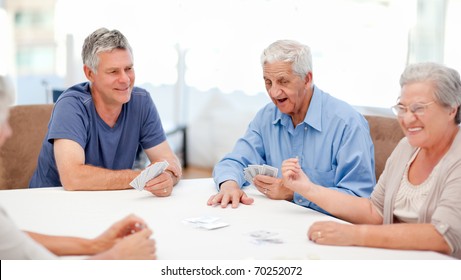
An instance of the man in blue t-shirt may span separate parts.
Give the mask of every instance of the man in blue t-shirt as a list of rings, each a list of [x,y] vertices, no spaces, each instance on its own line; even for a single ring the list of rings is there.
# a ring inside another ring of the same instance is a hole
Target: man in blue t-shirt
[[[178,182],[181,176],[181,167],[178,159],[168,144],[159,115],[149,93],[145,90],[134,86],[135,78],[132,49],[124,35],[118,31],[101,28],[89,35],[85,40],[82,51],[83,69],[89,82],[78,84],[67,89],[56,102],[38,160],[38,165],[29,184],[29,188],[62,186],[67,190],[110,190],[131,188],[129,184],[141,171],[132,169],[139,144],[143,148],[151,163],[167,160],[169,164],[162,174],[147,182],[144,188],[157,196],[167,196],[171,194],[173,186]]]
[[[261,109],[249,125],[245,135],[238,140],[232,152],[228,154],[215,166],[213,174],[219,193],[210,197],[208,201],[209,206],[219,204],[224,207],[231,203],[234,208],[240,203],[247,204],[253,203],[253,199],[247,196],[241,188],[251,183],[265,196],[271,199],[286,200],[323,212],[325,211],[302,196],[283,186],[280,169],[283,161],[290,158],[298,158],[300,166],[314,183],[352,195],[368,198],[375,184],[374,163],[374,150],[367,123],[363,116],[346,103],[331,96],[313,84],[312,61],[310,48],[295,41],[282,40],[272,43],[262,54],[261,61],[266,89],[272,102]],[[243,170],[250,165],[263,165],[266,164],[279,169],[278,176],[256,175],[252,182],[248,182]]]

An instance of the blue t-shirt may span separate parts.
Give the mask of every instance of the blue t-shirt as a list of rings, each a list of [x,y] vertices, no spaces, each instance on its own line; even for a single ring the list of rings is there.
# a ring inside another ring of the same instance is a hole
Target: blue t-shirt
[[[130,101],[124,104],[116,124],[111,128],[102,120],[96,111],[90,90],[89,82],[85,82],[74,86],[66,90],[56,102],[38,160],[38,165],[29,184],[29,188],[62,186],[57,169],[54,154],[53,145],[54,139],[68,139],[76,142],[85,150],[85,164],[115,170],[132,169],[139,144],[146,150],[164,142],[166,138],[158,112],[149,93],[143,89],[134,87],[132,92]]]
[[[307,113],[303,122],[294,127],[290,116],[282,113],[278,109],[272,102],[260,110],[250,124],[244,136],[237,141],[232,152],[226,155],[215,167],[213,173],[214,180],[217,185],[227,180],[234,180],[241,186],[248,185],[244,177],[243,169],[251,164],[268,164],[279,169],[278,177],[281,177],[281,165],[284,160],[297,157],[303,170],[313,183],[349,194],[364,197],[369,197],[375,184],[374,159],[374,147],[370,136],[368,124],[363,116],[346,103],[333,97],[314,86],[313,95]],[[294,203],[327,213],[322,209],[295,192],[294,197]]]

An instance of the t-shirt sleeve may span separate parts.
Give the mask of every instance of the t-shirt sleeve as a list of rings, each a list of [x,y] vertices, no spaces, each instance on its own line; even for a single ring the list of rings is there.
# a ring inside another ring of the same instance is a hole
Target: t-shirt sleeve
[[[60,99],[56,104],[49,125],[49,131],[47,139],[51,144],[56,139],[68,139],[77,142],[85,150],[89,120],[88,122],[88,114],[85,108],[81,102],[75,102],[74,97],[66,97]]]
[[[165,141],[166,137],[160,117],[156,107],[149,93],[144,100],[147,102],[143,102],[143,113],[144,111],[142,122],[140,140],[143,149],[148,149],[153,147]]]

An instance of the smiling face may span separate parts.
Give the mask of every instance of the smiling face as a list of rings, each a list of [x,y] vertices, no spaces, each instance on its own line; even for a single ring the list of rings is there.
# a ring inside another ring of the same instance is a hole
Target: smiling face
[[[272,101],[282,113],[292,116],[293,124],[296,125],[303,121],[307,112],[312,95],[312,73],[310,73],[303,79],[292,71],[292,64],[288,62],[275,62],[273,63],[265,63],[263,67],[263,72],[266,89]]]
[[[427,104],[434,101],[436,101],[425,107],[423,115],[412,114],[409,109],[407,112],[398,118],[400,124],[410,144],[415,147],[430,149],[440,144],[453,128],[454,124],[454,118],[456,110],[450,109],[438,104],[434,96],[435,88],[433,82],[416,82],[407,84],[402,87],[399,104],[406,106],[415,103]]]
[[[135,80],[135,74],[133,66],[133,60],[132,55],[129,50],[123,49],[115,49],[109,52],[102,52],[98,54],[99,62],[96,73],[85,65],[84,70],[87,77],[91,84],[92,95],[96,102],[102,102],[104,105],[109,106],[121,107],[125,103],[127,103],[130,99]]]

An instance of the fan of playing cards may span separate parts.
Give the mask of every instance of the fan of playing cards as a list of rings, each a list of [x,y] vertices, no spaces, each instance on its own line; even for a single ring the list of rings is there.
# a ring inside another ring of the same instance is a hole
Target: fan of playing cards
[[[135,178],[130,182],[130,186],[140,191],[142,191],[144,188],[147,182],[158,176],[163,173],[169,164],[167,161],[161,161],[163,162],[158,162],[152,165],[151,165],[145,169]]]
[[[248,167],[244,168],[244,175],[246,180],[251,183],[253,182],[253,178],[257,175],[264,175],[268,176],[277,177],[278,173],[278,169],[272,166],[264,164],[265,165],[248,165]]]

